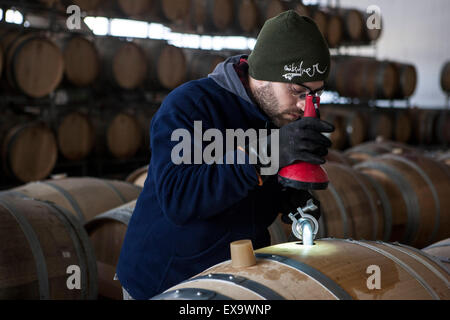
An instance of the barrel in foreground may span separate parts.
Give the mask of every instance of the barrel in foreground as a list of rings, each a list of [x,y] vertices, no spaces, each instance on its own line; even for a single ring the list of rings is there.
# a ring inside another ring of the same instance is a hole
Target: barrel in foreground
[[[305,246],[297,242],[281,244],[260,249],[255,251],[256,264],[249,267],[235,266],[232,260],[218,264],[153,298],[157,300],[163,299],[172,300],[188,299],[197,300],[224,300],[228,299],[245,300],[355,300],[407,300],[450,299],[449,281],[450,275],[439,261],[419,250],[404,245],[381,242],[359,241],[329,238],[316,241],[313,246]]]

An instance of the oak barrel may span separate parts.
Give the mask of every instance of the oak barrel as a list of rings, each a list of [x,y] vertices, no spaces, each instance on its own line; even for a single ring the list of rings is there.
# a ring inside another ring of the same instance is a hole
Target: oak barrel
[[[234,267],[231,260],[217,264],[156,296],[153,300],[177,300],[181,299],[206,300],[226,300],[230,299],[243,300],[396,300],[441,300],[450,300],[449,282],[450,276],[441,263],[418,250],[404,245],[379,242],[361,241],[338,239],[324,239],[315,241],[314,246],[304,246],[298,243],[286,243],[255,250],[256,264],[248,267]],[[378,284],[374,279],[372,266],[378,266],[381,273]]]
[[[0,251],[1,270],[0,277],[0,300],[50,300],[92,300],[97,299],[97,271],[94,253],[88,237],[82,225],[66,210],[50,202],[45,202],[29,199],[20,199],[1,194],[0,199],[0,240],[2,244]],[[76,281],[69,278],[77,276],[70,266],[77,266],[81,277],[79,280],[80,288],[69,289],[70,285],[77,285]]]
[[[415,66],[411,64],[400,63],[395,61],[394,64],[397,69],[399,77],[399,84],[397,92],[394,94],[394,98],[400,99],[404,99],[410,97],[414,94],[416,88],[417,82],[417,72]]]
[[[327,136],[332,141],[332,148],[334,149],[341,150],[345,148],[347,144],[347,136],[346,127],[345,122],[346,124],[346,119],[341,115],[331,112],[321,112],[321,118],[326,121],[334,125],[335,130]]]
[[[180,23],[189,15],[190,11],[189,11],[191,4],[191,0],[158,0],[161,1],[161,7],[164,14],[167,19],[174,23]]]
[[[428,145],[436,143],[436,130],[439,128],[438,123],[440,114],[440,110],[432,109],[423,109],[411,108],[410,111],[413,123],[413,134],[414,140],[417,144],[424,145]]]
[[[127,229],[128,223],[135,208],[136,200],[119,207],[111,210],[98,216],[86,223],[85,228],[86,229],[95,252],[99,277],[98,278],[99,296],[115,300],[122,300],[123,294],[120,282],[114,279],[116,267],[118,262],[122,245]]]
[[[326,106],[325,113],[323,119],[333,123],[337,125],[337,131],[331,134],[333,141],[338,149],[348,146],[356,146],[366,141],[368,133],[368,126],[367,119],[361,111],[355,108],[340,105],[338,106]],[[345,141],[343,135],[345,132]]]
[[[392,99],[397,91],[399,84],[398,70],[393,63],[389,61],[379,61],[375,59],[367,57],[360,57],[340,56],[333,59],[335,71],[329,75],[335,78],[329,80],[330,90],[336,90],[341,96],[346,97],[365,99]],[[331,87],[334,83],[335,87]]]
[[[238,13],[238,20],[240,28],[244,34],[252,34],[257,33],[262,26],[262,16],[257,4],[255,0],[241,0],[239,5],[236,9]]]
[[[99,50],[102,62],[102,78],[114,86],[116,86],[122,89],[131,90],[136,89],[143,86],[148,75],[148,60],[145,50],[136,42],[130,42],[109,38],[107,39],[96,39],[96,46]]]
[[[119,8],[126,16],[131,17],[143,17],[148,16],[150,12],[155,4],[153,3],[157,1],[158,0],[116,0]]]
[[[400,155],[387,154],[359,164],[354,168],[369,176],[381,184],[389,200],[392,211],[392,227],[390,241],[399,241],[420,248],[439,240],[450,237],[450,191],[448,187],[450,180],[450,171],[445,165],[430,158],[416,154],[406,154]]]
[[[329,149],[328,152],[327,156],[325,158],[327,162],[334,162],[339,163],[345,165],[351,165],[351,163],[344,154],[344,153],[337,150],[331,149]]]
[[[192,24],[201,32],[225,32],[233,25],[234,19],[234,0],[193,0],[193,11],[191,15]]]
[[[83,223],[92,219],[97,215],[124,204],[137,199],[141,191],[140,187],[121,181],[105,180],[94,178],[68,178],[59,180],[49,180],[31,183],[4,192],[19,198],[27,197],[46,201],[50,201],[70,212],[78,218]]]
[[[410,153],[414,153],[418,152],[415,148],[405,144],[399,143],[392,141],[387,141],[381,140],[379,141],[372,141],[361,144],[349,149],[344,152],[345,156],[350,159],[351,162],[356,163],[366,161],[383,154],[392,153],[399,154]]]
[[[391,140],[393,135],[394,125],[394,121],[393,117],[391,113],[388,109],[378,108],[364,108],[362,114],[364,115],[366,123],[369,124],[368,133],[368,140],[375,140],[380,138],[384,140]]]
[[[413,130],[412,125],[412,119],[410,113],[406,110],[398,109],[394,111],[391,111],[393,118],[394,123],[393,134],[393,140],[402,143],[407,143],[411,140]]]
[[[106,135],[106,140],[108,149],[113,156],[118,159],[128,159],[133,157],[141,147],[143,140],[143,134],[141,126],[135,115],[128,112],[124,111],[115,115],[108,125]]]
[[[65,75],[69,82],[76,86],[83,87],[91,85],[96,80],[100,70],[100,60],[99,55],[94,43],[86,38],[81,36],[74,36],[68,40],[63,52],[65,68]]]
[[[188,63],[187,78],[190,80],[195,80],[206,77],[213,72],[217,65],[224,61],[226,59],[221,55],[210,53],[206,53],[199,50],[184,50]]]
[[[126,182],[131,183],[140,187],[144,187],[144,184],[147,178],[148,172],[148,166],[144,166],[144,167],[138,169],[133,172],[126,178]]]
[[[75,111],[67,114],[62,118],[57,130],[57,136],[59,149],[63,156],[68,160],[77,161],[85,159],[92,151],[95,143],[95,131],[92,124],[87,115],[81,112]]]
[[[36,33],[12,33],[12,37],[8,40],[6,45],[7,49],[5,53],[6,63],[6,75],[10,85],[17,88],[25,94],[33,98],[41,98],[46,96],[55,90],[63,78],[64,68],[64,59],[60,50],[51,40]]]
[[[23,182],[29,182],[43,179],[50,175],[56,164],[58,153],[58,148],[56,139],[53,133],[47,125],[41,122],[34,121],[26,124],[18,124],[6,130],[0,138],[1,152],[1,156],[5,172],[11,176]],[[2,130],[0,129],[0,135]]]
[[[367,186],[360,173],[348,166],[337,163],[330,162],[323,165],[328,174],[329,182],[328,189],[313,192],[315,198],[319,200],[321,204],[321,218],[319,219],[322,226],[318,229],[322,236],[343,237],[345,238],[350,237],[356,239],[382,239],[384,232],[384,215],[378,209],[371,191]]]

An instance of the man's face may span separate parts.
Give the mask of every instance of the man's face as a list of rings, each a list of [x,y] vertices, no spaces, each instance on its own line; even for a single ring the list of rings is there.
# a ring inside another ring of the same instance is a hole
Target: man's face
[[[303,116],[305,107],[305,99],[300,99],[299,95],[310,92],[305,88],[296,84],[283,83],[279,82],[271,82],[263,81],[252,90],[255,100],[268,116],[273,123],[279,127],[281,127],[296,120],[297,120]],[[321,88],[324,84],[324,81],[318,81],[316,82],[309,82],[302,84],[313,90]]]

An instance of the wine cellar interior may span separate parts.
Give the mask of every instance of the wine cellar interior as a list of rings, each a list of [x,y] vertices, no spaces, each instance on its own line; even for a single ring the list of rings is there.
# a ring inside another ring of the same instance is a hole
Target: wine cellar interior
[[[320,300],[337,299],[450,300],[450,44],[447,25],[450,5],[446,0],[426,1],[280,0],[0,0],[0,243],[0,300],[124,300],[124,288],[116,275],[123,242],[145,184],[152,154],[150,127],[159,128],[152,121],[173,91],[190,82],[205,78],[231,56],[251,55],[265,22],[291,10],[314,21],[329,47],[330,69],[320,103],[320,119],[332,124],[335,131],[325,134],[332,143],[323,166],[329,180],[327,189],[309,191],[320,204],[320,213],[312,251],[307,251],[293,232],[293,222],[279,212],[269,228],[270,246],[254,248],[250,239],[232,239],[228,248],[229,260],[218,261],[159,292],[153,299],[198,300],[199,296],[243,300]],[[382,278],[381,288],[367,288],[368,264],[380,266]],[[74,289],[69,286],[70,266],[79,266],[80,284]],[[177,203],[183,200],[172,197],[169,201]],[[217,181],[207,183],[215,189]]]

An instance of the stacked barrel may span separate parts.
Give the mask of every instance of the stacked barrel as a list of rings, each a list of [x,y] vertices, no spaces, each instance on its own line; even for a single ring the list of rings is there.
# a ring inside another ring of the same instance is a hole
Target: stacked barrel
[[[18,299],[89,300],[98,299],[99,286],[98,279],[105,275],[102,265],[97,264],[97,248],[92,243],[84,227],[85,222],[93,219],[101,213],[137,198],[141,189],[125,182],[92,178],[70,178],[59,180],[49,180],[25,185],[0,193],[0,237],[4,245],[0,251],[0,258],[2,270],[0,277],[0,299],[5,300]]]
[[[365,142],[373,141],[377,139],[390,140],[417,146],[444,146],[450,144],[450,113],[444,109],[395,108],[371,107],[356,105],[348,105],[342,104],[332,105],[322,105],[321,112],[322,119],[334,124],[336,130],[330,136],[334,149],[342,150],[359,145]]]
[[[224,58],[218,54],[206,54],[199,50],[182,49],[169,45],[163,41],[141,42],[130,42],[113,39],[95,39],[79,35],[49,37],[41,32],[19,32],[14,29],[5,29],[0,31],[0,58],[5,52],[5,59],[0,59],[0,71],[5,68],[3,84],[5,90],[25,95],[34,99],[44,99],[61,87],[56,93],[75,106],[58,110],[55,117],[49,120],[32,114],[17,115],[7,110],[2,110],[2,118],[0,122],[0,141],[2,153],[2,170],[6,175],[23,182],[36,181],[48,177],[56,165],[58,157],[71,161],[82,161],[92,155],[105,156],[110,155],[116,159],[131,159],[141,151],[147,150],[149,145],[148,130],[151,118],[157,110],[157,106],[147,107],[140,106],[128,107],[100,106],[98,110],[76,105],[84,104],[88,98],[83,98],[83,94],[91,87],[100,87],[100,91],[109,88],[127,91],[144,89],[149,90],[171,90],[188,80],[192,80],[207,76]]]

